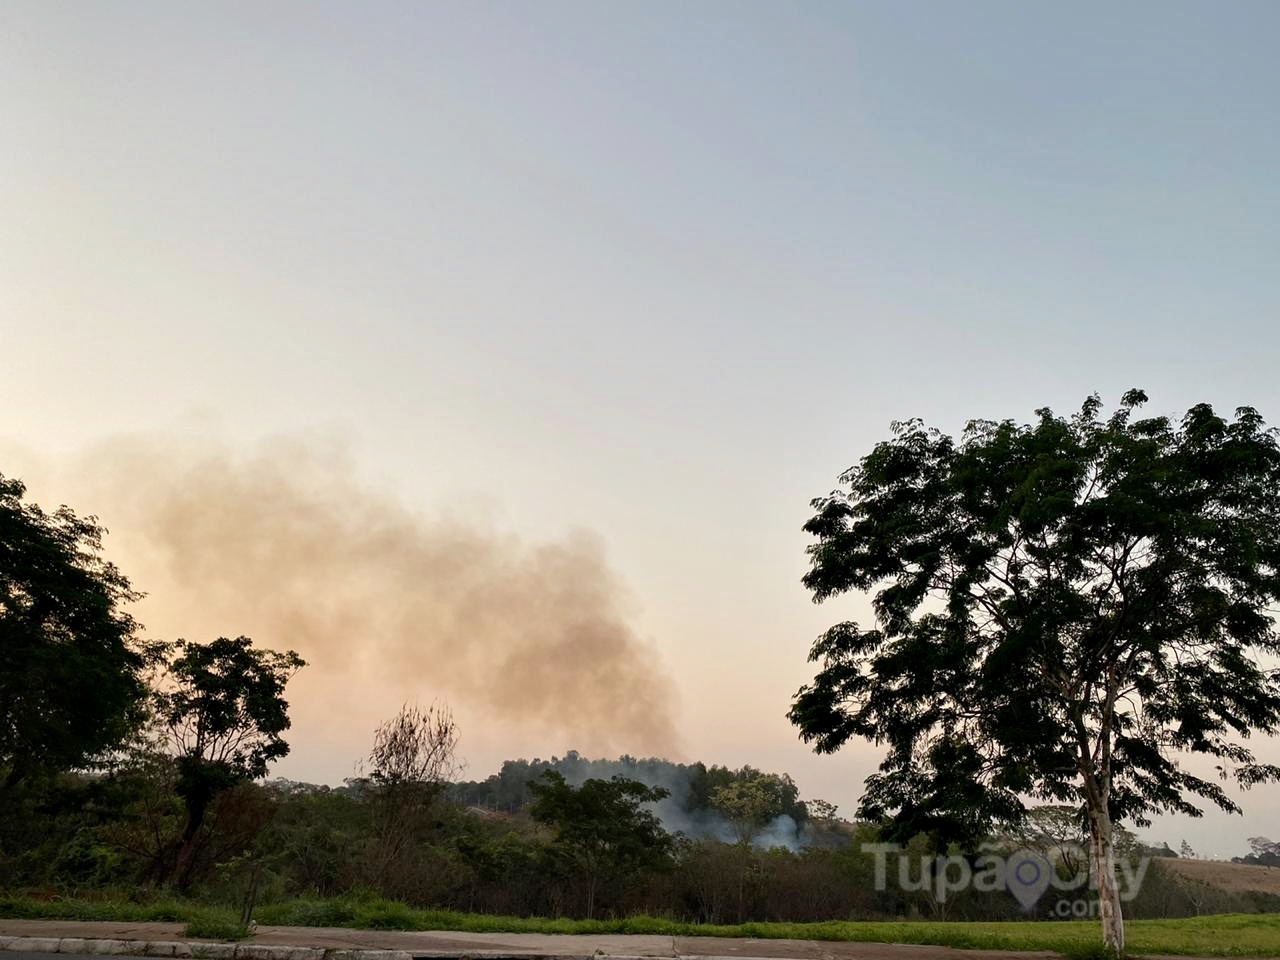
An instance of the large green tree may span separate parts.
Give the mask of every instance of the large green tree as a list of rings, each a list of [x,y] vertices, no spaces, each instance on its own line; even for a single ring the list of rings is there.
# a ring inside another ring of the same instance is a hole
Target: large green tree
[[[172,877],[181,889],[190,882],[201,829],[213,801],[232,786],[265,776],[269,764],[290,752],[282,734],[289,728],[288,705],[283,696],[286,683],[305,663],[294,651],[280,652],[254,648],[250,639],[242,636],[232,639],[221,637],[205,645],[176,641],[164,684],[155,695],[156,718],[177,764],[176,790],[186,809],[185,822],[173,862]]]
[[[1199,777],[1183,761],[1203,754],[1228,778],[1246,786],[1278,778],[1280,769],[1258,762],[1242,742],[1253,732],[1274,733],[1280,725],[1280,681],[1264,659],[1280,652],[1272,610],[1280,594],[1280,453],[1276,435],[1250,407],[1228,419],[1199,404],[1178,420],[1136,415],[1146,395],[1134,389],[1106,419],[1096,395],[1069,419],[1041,409],[1033,423],[972,421],[958,440],[913,421],[894,425],[894,432],[841,478],[845,488],[814,501],[806,585],[818,602],[852,591],[874,593],[875,628],[840,622],[816,640],[810,657],[821,670],[795,697],[789,716],[819,752],[834,751],[853,738],[867,738],[888,747],[879,772],[867,779],[862,814],[891,820],[905,833],[923,829],[950,839],[973,838],[995,817],[1018,818],[1027,799],[1077,804],[1087,819],[1105,943],[1122,952],[1125,938],[1115,872],[1112,823],[1125,818],[1140,824],[1157,810],[1199,815],[1199,800],[1236,810],[1219,779]]]
[[[711,798],[711,804],[729,823],[737,843],[745,847],[750,845],[770,823],[784,812],[788,797],[794,797],[797,791],[789,776],[750,771],[749,775],[743,776],[715,790]]]
[[[655,815],[642,804],[656,802],[668,796],[668,791],[616,776],[608,780],[588,779],[579,787],[572,787],[558,771],[547,770],[541,779],[530,784],[534,799],[530,812],[534,819],[556,830],[556,849],[581,872],[586,888],[586,914],[589,919],[594,915],[597,892],[602,880],[656,867],[666,862],[673,842]]]
[[[24,500],[25,488],[20,481],[0,476],[0,781],[11,786],[36,772],[83,767],[120,744],[138,719],[146,696],[144,650],[135,640],[137,625],[124,607],[137,597],[125,576],[101,555],[104,530],[93,517],[80,517],[64,505],[51,514]]]

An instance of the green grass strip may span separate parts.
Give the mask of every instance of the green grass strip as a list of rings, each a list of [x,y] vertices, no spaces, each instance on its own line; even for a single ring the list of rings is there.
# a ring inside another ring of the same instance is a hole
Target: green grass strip
[[[400,902],[368,898],[338,898],[290,901],[260,906],[254,917],[261,924],[309,927],[338,927],[414,931],[436,930],[486,933],[619,934],[904,943],[990,950],[1044,950],[1079,959],[1101,956],[1097,921],[834,921],[815,923],[750,923],[735,925],[694,924],[647,916],[605,920],[585,920],[509,917],[412,908]],[[1125,924],[1131,954],[1172,954],[1192,956],[1280,956],[1280,914],[1236,914],[1172,920],[1133,920]],[[214,939],[232,939],[241,934],[235,910],[178,900],[138,903],[122,900],[61,899],[46,901],[20,897],[0,897],[0,918],[136,922],[159,921],[182,922]]]

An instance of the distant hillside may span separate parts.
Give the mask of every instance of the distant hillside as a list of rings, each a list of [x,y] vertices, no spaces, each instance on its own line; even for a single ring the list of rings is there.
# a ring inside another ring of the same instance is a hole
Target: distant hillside
[[[1235,893],[1258,892],[1280,896],[1280,868],[1227,862],[1187,859],[1161,859],[1162,866],[1187,878],[1208,884],[1219,889]]]
[[[738,769],[700,763],[682,764],[659,758],[590,759],[570,750],[563,758],[504,761],[499,772],[483,780],[453,783],[449,792],[454,799],[471,809],[511,815],[524,810],[533,799],[528,785],[550,769],[562,774],[571,785],[579,786],[588,778],[605,779],[620,776],[668,791],[668,797],[654,805],[654,811],[668,831],[694,839],[708,838],[731,842],[734,836],[732,826],[714,807],[711,799],[718,789],[762,774],[748,765]],[[842,838],[828,830],[820,837],[811,824],[809,811],[790,776],[783,774],[775,776],[780,789],[778,814],[755,841],[759,847],[779,846],[794,850],[814,845],[828,845]]]

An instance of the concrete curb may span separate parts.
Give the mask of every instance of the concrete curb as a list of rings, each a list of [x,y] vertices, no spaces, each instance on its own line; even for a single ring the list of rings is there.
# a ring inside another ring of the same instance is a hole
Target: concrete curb
[[[0,936],[0,951],[36,953],[95,955],[128,955],[179,960],[414,960],[414,955],[406,951],[370,949],[331,949],[246,943],[230,943],[189,941],[16,937]]]
[[[538,952],[523,952],[516,950],[501,950],[435,949],[426,948],[407,952],[411,960],[679,960],[676,955],[637,955],[609,954],[598,951],[591,953],[556,954]],[[364,960],[364,958],[338,958],[338,960]],[[735,958],[725,960],[752,960],[752,958]],[[699,957],[685,960],[704,960]]]

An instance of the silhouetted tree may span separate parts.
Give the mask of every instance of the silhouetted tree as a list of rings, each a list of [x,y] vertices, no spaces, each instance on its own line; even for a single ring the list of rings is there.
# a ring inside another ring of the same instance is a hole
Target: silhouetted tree
[[[1018,819],[1025,796],[1080,804],[1087,817],[1105,944],[1122,952],[1124,931],[1114,865],[1112,822],[1164,810],[1199,815],[1190,795],[1234,811],[1236,805],[1217,782],[1200,778],[1176,762],[1180,753],[1207,754],[1244,786],[1278,778],[1280,768],[1257,763],[1240,739],[1280,729],[1280,682],[1258,657],[1280,653],[1271,607],[1280,597],[1280,454],[1276,435],[1250,407],[1225,420],[1206,405],[1194,406],[1179,422],[1132,416],[1146,396],[1135,389],[1106,421],[1095,396],[1070,420],[1041,409],[1034,425],[973,420],[958,441],[916,421],[895,424],[894,433],[841,478],[848,488],[814,501],[812,565],[804,580],[817,600],[874,588],[875,630],[843,622],[819,637],[811,652],[821,671],[796,697],[789,716],[819,751],[834,751],[855,736],[888,744],[881,771],[869,779],[861,808],[867,817],[891,816],[903,828],[974,839],[994,816]]]
[[[814,798],[804,801],[804,803],[809,819],[818,824],[830,825],[838,820],[838,806],[828,801],[818,798]]]
[[[176,791],[185,806],[186,816],[173,867],[173,878],[181,889],[189,885],[200,829],[212,802],[221,793],[238,784],[265,776],[269,763],[288,754],[290,748],[281,735],[291,726],[283,693],[286,683],[305,663],[296,653],[254,649],[249,638],[243,636],[233,639],[219,638],[205,645],[177,641],[167,674],[168,684],[155,695],[157,715],[177,764]]]
[[[93,517],[81,518],[65,505],[51,514],[24,500],[23,483],[0,476],[0,783],[11,786],[35,772],[83,767],[119,745],[140,719],[147,692],[144,677],[147,651],[134,641],[137,625],[122,606],[138,598],[124,574],[101,556],[103,529]]]
[[[377,838],[376,871],[379,882],[386,883],[388,873],[406,846],[421,838],[424,815],[458,773],[459,766],[457,758],[458,728],[448,705],[431,704],[425,710],[406,703],[396,715],[377,728],[369,758],[373,817]]]

